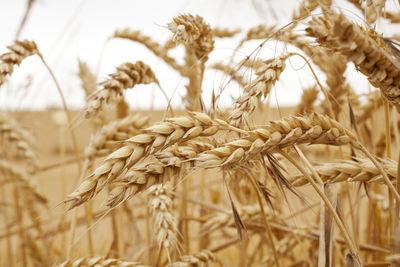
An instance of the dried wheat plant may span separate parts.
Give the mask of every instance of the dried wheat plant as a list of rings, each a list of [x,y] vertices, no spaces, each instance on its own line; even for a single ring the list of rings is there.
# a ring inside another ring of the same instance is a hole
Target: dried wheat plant
[[[142,31],[131,28],[117,29],[106,41],[129,40],[141,45],[183,79],[182,107],[173,110],[139,110],[131,104],[124,91],[139,85],[156,84],[170,103],[177,86],[155,71],[158,67],[142,61],[122,63],[103,81],[90,69],[91,63],[79,60],[75,72],[86,99],[85,108],[70,112],[62,95],[65,117],[55,127],[48,118],[48,112],[0,110],[0,266],[76,266],[333,266],[398,266],[400,251],[400,171],[399,163],[400,121],[398,110],[400,103],[400,54],[395,39],[382,34],[381,30],[399,23],[400,12],[389,8],[388,0],[347,1],[351,9],[338,12],[338,1],[322,0],[302,0],[292,12],[291,22],[282,27],[279,23],[259,25],[248,29],[224,28],[212,25],[199,15],[181,13],[165,22],[166,39],[162,42]],[[0,58],[0,86],[7,89],[15,66],[31,55],[37,55],[48,69],[60,92],[60,85],[33,41],[15,41]],[[299,81],[292,92],[302,96],[297,106],[274,108],[269,100],[276,85],[285,86],[288,79]],[[211,103],[204,102],[210,72],[223,74],[219,88],[212,88]],[[219,56],[221,39],[230,41],[232,56],[224,58]],[[354,71],[362,72],[367,87],[353,83]],[[222,106],[220,99],[232,95],[230,106]],[[353,13],[363,18],[370,26],[358,24]],[[304,74],[315,79],[311,84],[302,84]],[[27,0],[27,15],[34,1]],[[72,139],[64,134],[68,129],[72,134]],[[296,59],[300,59],[302,66],[298,69]],[[182,53],[172,53],[178,48]]]

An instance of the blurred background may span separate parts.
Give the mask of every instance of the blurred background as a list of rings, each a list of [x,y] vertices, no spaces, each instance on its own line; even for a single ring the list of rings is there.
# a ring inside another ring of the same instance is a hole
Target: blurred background
[[[69,106],[75,109],[84,107],[84,94],[78,76],[78,59],[88,64],[98,75],[98,82],[103,81],[117,66],[126,61],[133,62],[141,60],[150,65],[156,74],[174,107],[184,107],[180,99],[185,93],[185,83],[178,74],[150,52],[142,44],[120,39],[114,39],[107,41],[116,29],[129,28],[140,31],[158,42],[163,43],[172,35],[166,26],[177,14],[187,13],[200,15],[213,27],[241,29],[242,33],[233,38],[218,39],[206,65],[221,61],[227,63],[233,56],[234,62],[238,62],[255,50],[262,41],[250,41],[234,53],[234,49],[249,28],[262,24],[284,26],[291,21],[291,12],[302,2],[298,0],[177,0],[170,1],[154,0],[144,1],[124,0],[36,0],[33,4],[25,25],[18,38],[34,40],[60,82]],[[11,79],[0,90],[0,108],[12,110],[40,109],[61,106],[61,102],[52,81],[37,57],[30,57],[23,62],[21,67],[16,69]],[[288,106],[296,104],[299,100],[303,89],[314,83],[311,73],[300,58],[293,58],[290,62],[291,68],[287,68],[272,93],[269,101],[272,106]],[[6,52],[6,46],[12,44],[29,2],[25,0],[1,0],[0,5],[0,53]],[[126,92],[130,108],[145,109],[165,109],[167,102],[155,85],[137,86]],[[232,82],[227,84],[229,78],[215,70],[207,70],[203,87],[203,98],[206,103],[210,102],[212,91],[218,91],[223,85],[227,88],[219,104],[222,108],[231,105],[233,97],[237,97],[239,93],[239,86]],[[257,55],[264,60],[282,52],[287,47],[274,41],[268,41]],[[368,88],[368,82],[352,68],[348,68],[348,75],[352,75],[350,81],[357,92],[362,88]],[[361,16],[347,2],[335,1],[335,6],[363,24]],[[171,52],[183,62],[183,47],[178,46]],[[379,31],[389,34],[399,30],[380,27]],[[398,1],[390,0],[387,6],[399,9]]]

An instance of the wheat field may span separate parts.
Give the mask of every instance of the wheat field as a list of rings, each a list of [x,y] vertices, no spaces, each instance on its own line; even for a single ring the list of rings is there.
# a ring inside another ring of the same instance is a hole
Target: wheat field
[[[19,39],[32,7],[38,1],[28,0],[14,42],[3,46],[8,50],[0,56],[0,90],[6,90],[15,70],[24,68],[24,59],[36,57],[52,84],[63,106],[39,111],[0,108],[0,266],[175,266],[400,266],[400,128],[400,35],[385,36],[379,29],[400,26],[400,10],[387,9],[388,3],[400,7],[400,1],[370,0],[347,0],[353,10],[342,10],[332,0],[304,0],[292,11],[291,22],[282,27],[272,24],[255,25],[251,29],[221,28],[211,25],[199,14],[178,14],[163,26],[170,39],[162,43],[134,27],[117,29],[107,40],[124,39],[146,49],[181,77],[185,92],[182,96],[172,94],[177,85],[161,79],[156,67],[141,60],[119,63],[105,80],[86,62],[77,59],[75,75],[80,79],[80,89],[85,95],[85,105],[81,109],[69,108],[63,89],[67,85],[60,83],[35,40]],[[296,58],[312,77],[313,86],[293,88],[302,96],[299,104],[288,107],[271,106],[271,93],[289,71],[305,75],[291,63]],[[165,109],[140,109],[129,104],[127,93],[154,85],[157,96],[169,103]],[[210,103],[204,100],[206,90],[205,73],[210,70],[221,73],[222,80],[209,97]],[[215,44],[220,39],[233,41],[232,55],[217,63],[209,61],[219,53]],[[355,88],[348,71],[358,72],[369,88]],[[265,58],[260,51],[270,43],[280,47],[273,57]],[[231,105],[220,105],[220,101],[234,95],[228,92],[239,89],[239,96],[231,98]],[[239,58],[237,54],[249,43],[254,44],[251,52]],[[181,106],[170,105],[172,98],[181,98]],[[183,51],[183,59],[172,52],[177,49]],[[356,13],[363,16],[355,20]]]

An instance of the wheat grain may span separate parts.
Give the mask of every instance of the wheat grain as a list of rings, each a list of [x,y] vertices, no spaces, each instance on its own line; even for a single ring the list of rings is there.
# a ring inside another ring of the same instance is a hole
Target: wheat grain
[[[96,157],[102,157],[112,153],[114,151],[122,146],[123,144],[121,141],[125,140],[132,136],[142,133],[141,129],[148,124],[149,118],[138,114],[135,114],[119,120],[112,121],[108,124],[102,127],[96,134],[92,136],[86,148],[85,153],[86,158],[91,162]]]

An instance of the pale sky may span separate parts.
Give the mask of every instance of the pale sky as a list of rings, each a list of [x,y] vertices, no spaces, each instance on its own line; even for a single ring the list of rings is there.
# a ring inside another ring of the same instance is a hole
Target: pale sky
[[[70,106],[76,108],[84,107],[84,96],[77,73],[78,69],[78,58],[88,63],[93,69],[97,68],[101,51],[106,39],[117,29],[128,27],[134,30],[140,30],[157,41],[163,42],[172,35],[166,27],[173,17],[181,13],[199,14],[212,26],[247,29],[262,23],[270,25],[276,23],[282,26],[288,23],[293,9],[300,1],[294,0],[139,0],[37,0],[20,38],[34,40],[51,67],[60,83]],[[53,83],[38,58],[33,57],[26,60],[17,68],[7,84],[0,87],[0,109],[42,108],[60,105],[61,102]],[[185,92],[186,81],[181,79],[177,74],[149,52],[142,45],[128,41],[114,39],[107,44],[99,71],[99,82],[103,81],[117,66],[126,61],[133,62],[141,60],[151,66],[169,97],[173,95],[172,102],[174,106],[182,107],[181,97]],[[303,89],[314,83],[309,71],[300,60],[293,59],[290,63],[289,70],[284,72],[271,97],[271,104],[292,105],[298,102]],[[7,51],[5,47],[13,42],[16,31],[25,9],[26,0],[0,0],[0,54]],[[132,108],[165,108],[167,104],[164,98],[155,86],[149,85],[128,90],[126,96]],[[207,64],[219,61],[228,62],[239,38],[243,37],[244,33],[234,40],[218,40]],[[203,99],[209,103],[212,90],[218,91],[219,87],[226,82],[226,78],[217,71],[210,70],[205,73]],[[240,93],[237,84],[229,84],[220,105],[228,105]],[[268,42],[259,57],[267,60],[283,47],[273,42]],[[261,41],[252,41],[237,53],[237,59],[243,58],[254,50]],[[355,71],[351,72],[352,82],[357,81],[356,86],[366,87],[367,83]],[[178,48],[172,54],[177,56],[179,62],[183,62],[183,48]],[[339,6],[347,10],[349,5]],[[398,4],[393,4],[399,11]],[[394,3],[398,1],[388,0]]]

